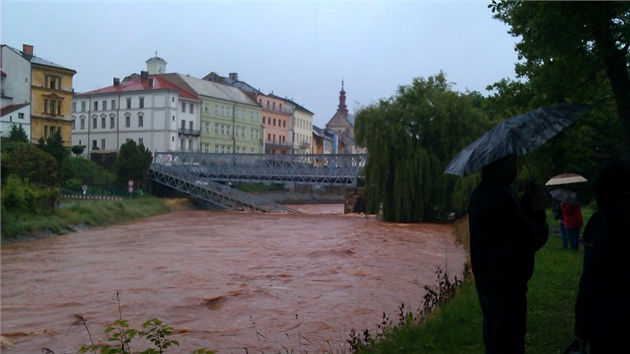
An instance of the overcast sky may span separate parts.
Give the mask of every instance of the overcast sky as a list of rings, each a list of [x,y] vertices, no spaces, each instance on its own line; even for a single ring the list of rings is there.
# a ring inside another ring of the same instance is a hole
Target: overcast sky
[[[514,65],[517,61],[514,45],[516,40],[507,33],[508,27],[492,17],[487,1],[295,1],[134,1],[45,1],[1,0],[1,43],[21,50],[23,44],[33,45],[35,55],[76,71],[72,84],[76,92],[84,92],[112,85],[112,80],[146,69],[146,60],[156,55],[167,61],[167,71],[201,78],[212,71],[224,76],[235,71],[241,80],[262,91],[291,99],[314,113],[314,124],[322,128],[336,112],[343,79],[350,113],[359,108],[393,96],[399,86],[410,84],[414,78],[427,78],[443,71],[455,91],[476,90],[487,96],[486,86],[505,78],[515,79]]]

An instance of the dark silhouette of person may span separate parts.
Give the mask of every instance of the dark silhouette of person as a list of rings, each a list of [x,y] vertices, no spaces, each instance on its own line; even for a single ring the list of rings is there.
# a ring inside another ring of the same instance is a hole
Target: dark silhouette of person
[[[606,165],[601,169],[594,183],[594,187],[597,209],[587,223],[583,235],[584,243],[584,262],[575,307],[575,319],[574,332],[575,340],[583,347],[588,346],[591,354],[624,352],[630,348],[627,335],[630,331],[630,302],[628,298],[627,287],[630,282],[630,273],[628,269],[628,253],[630,249],[630,230],[628,222],[630,221],[630,160],[617,160]]]
[[[525,341],[527,305],[527,284],[533,273],[536,252],[547,242],[549,229],[547,224],[545,211],[548,201],[547,194],[541,191],[528,191],[527,196],[520,200],[510,186],[515,180],[517,174],[516,155],[510,155],[481,168],[482,180],[471,195],[468,207],[469,219],[471,264],[478,298],[483,314],[483,340],[486,354],[506,353],[513,354],[524,353]]]

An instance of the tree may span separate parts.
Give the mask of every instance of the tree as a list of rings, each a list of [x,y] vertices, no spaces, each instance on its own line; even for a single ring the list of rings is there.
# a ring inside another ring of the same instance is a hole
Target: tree
[[[29,144],[25,144],[18,147],[6,154],[6,158],[3,159],[3,165],[6,159],[6,168],[2,171],[8,175],[14,174],[23,181],[45,186],[53,187],[57,185],[58,167],[56,160],[49,154],[34,146]]]
[[[57,162],[57,166],[62,166],[62,163],[65,158],[69,156],[69,150],[64,146],[60,130],[55,130],[45,141],[42,137],[38,141],[38,148],[48,153],[54,157]]]
[[[520,59],[526,59],[516,65],[516,72],[519,77],[528,78],[533,91],[545,94],[539,97],[554,103],[564,102],[568,99],[597,105],[608,99],[613,99],[618,120],[618,130],[623,146],[620,158],[630,159],[630,77],[628,73],[628,49],[630,45],[630,2],[548,2],[526,1],[494,1],[489,5],[496,18],[512,27],[509,33],[516,37],[520,36],[521,40],[516,46]],[[606,90],[600,87],[607,82]]]
[[[8,138],[9,141],[28,143],[30,142],[26,133],[21,125],[12,124],[11,127]]]
[[[141,182],[146,180],[148,176],[148,172],[152,159],[151,152],[142,144],[138,145],[132,140],[129,141],[121,145],[119,153],[114,167],[118,180],[121,185],[126,185],[127,181],[130,180]]]
[[[486,116],[474,106],[480,99],[479,95],[454,93],[442,72],[441,73],[428,79],[414,79],[410,86],[401,86],[395,96],[359,110],[355,118],[355,137],[357,143],[367,148],[364,196],[367,211],[373,213],[381,211],[384,221],[417,222],[425,220],[439,220],[456,204],[462,206],[462,201],[453,202],[452,197],[456,177],[443,174],[444,168],[461,149],[485,132],[490,123]]]
[[[74,145],[71,150],[73,154],[74,153],[78,158],[78,155],[81,155],[84,151],[84,147],[81,145]]]

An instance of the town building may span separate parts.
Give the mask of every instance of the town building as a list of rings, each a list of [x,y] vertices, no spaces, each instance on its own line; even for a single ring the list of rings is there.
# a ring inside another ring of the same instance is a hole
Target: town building
[[[287,98],[284,98],[285,105],[290,108],[291,113],[292,112],[290,133],[292,133],[291,141],[293,142],[292,151],[293,154],[309,154],[313,153],[313,118],[314,114],[310,111],[302,106]],[[280,99],[283,98],[273,96]]]
[[[72,80],[76,71],[44,59],[34,55],[34,49],[32,45],[24,44],[21,51],[3,44],[0,53],[0,68],[2,72],[2,108],[13,105],[30,108],[30,130],[27,132],[32,143],[37,143],[41,138],[46,139],[56,131],[60,131],[64,146],[70,147],[72,142],[71,134],[73,85]],[[26,126],[27,115],[25,113],[24,117]]]
[[[124,79],[114,78],[111,86],[75,95],[73,99],[72,112],[72,134],[73,145],[81,145],[87,147],[84,153],[93,160],[95,154],[113,154],[113,160],[123,144],[132,139],[139,145],[143,145],[152,152],[181,151],[199,151],[200,135],[200,101],[195,94],[187,91],[156,75],[151,75],[145,70],[138,75],[134,74]]]
[[[243,91],[234,86],[175,73],[156,75],[195,94],[201,102],[201,152],[212,153],[252,153],[261,154],[265,152],[264,139],[264,131],[261,119],[261,107]]]

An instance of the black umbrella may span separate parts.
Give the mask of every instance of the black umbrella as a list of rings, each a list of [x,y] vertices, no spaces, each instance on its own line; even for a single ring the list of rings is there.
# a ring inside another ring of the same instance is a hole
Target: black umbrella
[[[533,151],[571,124],[592,107],[588,105],[566,103],[551,107],[541,107],[517,116],[510,117],[497,124],[486,133],[457,154],[445,169],[443,173],[465,176],[491,163],[511,154],[524,155]]]

